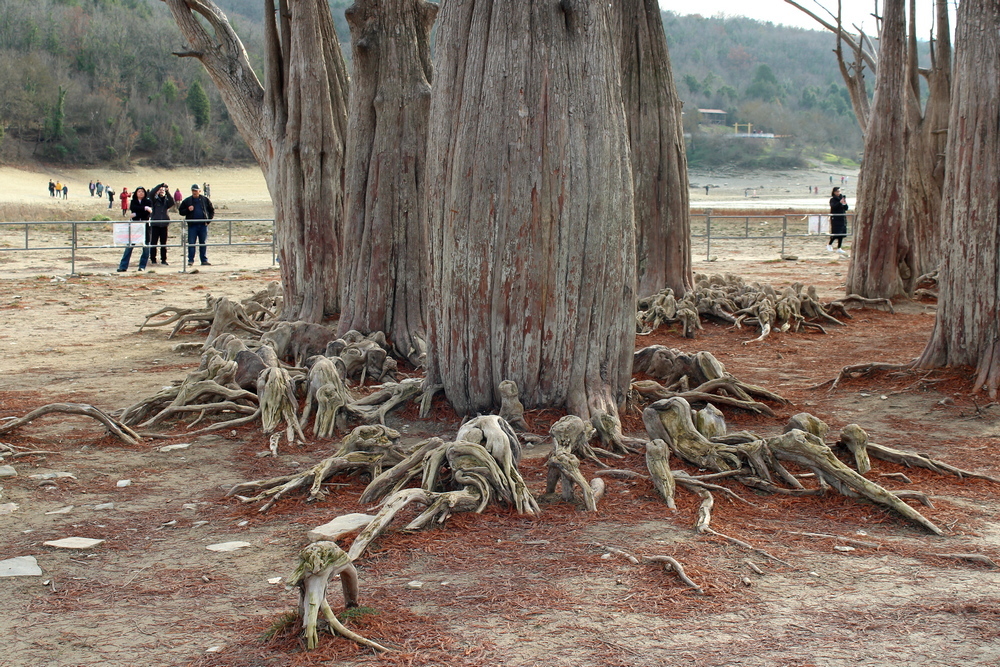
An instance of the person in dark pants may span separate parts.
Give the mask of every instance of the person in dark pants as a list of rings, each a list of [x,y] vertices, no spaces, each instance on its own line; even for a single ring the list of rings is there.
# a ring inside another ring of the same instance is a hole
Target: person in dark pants
[[[847,222],[845,214],[849,207],[846,201],[846,196],[842,194],[840,187],[834,187],[830,201],[830,209],[831,213],[830,222],[830,226],[831,234],[827,248],[828,253],[834,251],[833,245],[835,241],[837,245],[836,251],[844,256],[846,253],[842,248],[842,242],[847,233]]]
[[[141,187],[136,187],[131,200],[130,208],[133,222],[149,221],[153,209],[151,200],[147,196],[145,188]],[[147,222],[145,226],[145,243],[139,261],[139,271],[145,271],[146,266],[149,255],[150,227]],[[128,268],[134,246],[130,244],[126,247],[119,265],[117,272],[125,272]]]
[[[200,262],[202,266],[210,266],[207,256],[206,242],[208,225],[214,217],[214,208],[208,197],[202,196],[199,184],[193,184],[191,188],[191,195],[183,200],[179,207],[179,212],[187,219],[188,231],[188,263],[193,265],[196,244],[199,249]]]
[[[151,264],[157,264],[156,245],[160,245],[160,263],[167,267],[167,240],[168,226],[170,222],[168,211],[175,206],[175,201],[166,184],[160,184],[153,189],[152,204],[152,213],[149,226],[150,228],[149,243],[151,247]]]

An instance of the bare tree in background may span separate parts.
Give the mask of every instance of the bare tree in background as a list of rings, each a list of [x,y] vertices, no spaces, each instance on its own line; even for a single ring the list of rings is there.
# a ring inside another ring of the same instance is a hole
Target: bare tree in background
[[[623,111],[618,50],[609,4],[600,0],[472,0],[444,3],[439,17],[428,143],[426,215],[430,252],[428,380],[442,385],[459,414],[488,410],[500,403],[499,382],[513,379],[525,407],[562,406],[585,419],[602,412],[616,415],[630,384],[635,323],[635,251],[632,185],[627,129]]]
[[[279,0],[277,11],[273,0],[265,0],[266,85],[262,85],[250,67],[245,49],[223,12],[209,0],[165,0],[190,49],[177,55],[198,58],[216,84],[234,122],[262,169],[275,207],[276,231],[284,296],[283,318],[316,322],[339,311],[339,282],[341,267],[345,140],[347,121],[347,76],[328,3],[323,0]]]
[[[863,175],[883,174],[872,189],[859,182],[857,230],[861,243],[854,243],[854,261],[847,289],[869,297],[890,297],[900,293],[911,294],[919,277],[934,270],[940,262],[940,206],[944,175],[944,144],[947,138],[951,67],[951,34],[946,0],[935,0],[935,30],[931,41],[930,68],[918,68],[915,0],[909,2],[909,18],[904,61],[898,59],[898,37],[893,37],[893,68],[901,68],[906,80],[903,88],[897,91],[899,72],[886,77],[887,85],[893,86],[893,92],[883,96],[881,116],[891,104],[900,106],[906,127],[896,146],[885,144],[885,119],[876,119],[869,104],[865,74],[866,70],[880,74],[887,65],[882,44],[885,40],[883,16],[875,15],[883,27],[875,41],[856,26],[853,34],[843,26],[839,2],[837,12],[826,11],[826,19],[793,0],[786,0],[838,36],[835,54],[865,140]],[[887,220],[880,215],[885,206],[868,198],[894,196],[894,192],[879,192],[886,179],[903,182],[902,196],[897,205],[902,213]],[[893,35],[897,33],[899,11],[895,0],[889,0],[884,7],[886,15],[891,10],[894,18]],[[928,96],[921,100],[921,77],[927,80]],[[872,123],[876,123],[881,138],[871,139]],[[876,239],[885,239],[891,250],[872,242]],[[904,170],[901,176],[885,174],[887,170]],[[865,225],[875,225],[869,232],[861,228]],[[894,117],[900,111],[888,109]]]

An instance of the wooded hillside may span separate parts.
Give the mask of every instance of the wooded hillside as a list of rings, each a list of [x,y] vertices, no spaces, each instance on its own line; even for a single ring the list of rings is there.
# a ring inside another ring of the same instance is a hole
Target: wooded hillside
[[[250,161],[250,153],[233,126],[215,88],[195,59],[173,56],[184,44],[162,3],[151,0],[0,0],[0,155],[0,161],[13,162],[31,158],[53,162],[83,164],[108,163],[122,166],[139,160],[166,166]],[[800,156],[821,156],[824,152],[856,159],[862,142],[832,54],[834,39],[829,33],[783,27],[742,18],[708,18],[662,14],[678,89],[683,100],[691,166],[711,166],[723,163],[778,167],[791,165]],[[753,129],[788,136],[779,148],[723,140],[699,127],[698,107],[724,109],[730,133],[734,122],[753,124]],[[220,2],[243,41],[259,77],[263,48],[261,3],[251,0],[224,0]],[[344,52],[349,54],[349,30],[343,15],[351,0],[330,0]]]

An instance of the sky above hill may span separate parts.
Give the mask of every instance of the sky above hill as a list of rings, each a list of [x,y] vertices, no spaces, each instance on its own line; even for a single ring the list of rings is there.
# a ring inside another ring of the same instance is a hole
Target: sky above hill
[[[718,15],[731,16],[744,16],[763,21],[809,29],[823,29],[812,18],[783,0],[699,0],[693,3],[688,0],[658,0],[661,9],[684,15],[697,14],[707,17],[713,17]],[[842,15],[847,26],[858,24],[869,34],[875,34],[875,20],[871,16],[875,4],[873,0],[842,0]],[[929,33],[932,17],[932,0],[918,0],[918,34],[925,35]],[[801,0],[799,4],[828,19],[829,15],[820,7],[826,7],[836,14],[837,4],[835,0],[818,4],[813,0]]]

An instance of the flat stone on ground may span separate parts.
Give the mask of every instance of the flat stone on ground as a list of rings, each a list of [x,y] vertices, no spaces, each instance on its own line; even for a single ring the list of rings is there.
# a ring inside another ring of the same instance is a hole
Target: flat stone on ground
[[[13,466],[7,465],[2,465],[0,468],[0,478],[4,478],[17,476],[16,470]]]
[[[308,539],[312,542],[327,540],[334,541],[343,536],[354,532],[367,526],[375,517],[371,515],[360,513],[352,513],[340,516],[325,524],[308,531]]]
[[[251,547],[251,543],[243,541],[233,541],[231,542],[227,542],[208,545],[206,549],[217,552],[228,552],[235,551],[242,548]]]
[[[41,576],[42,572],[34,556],[22,556],[0,561],[0,577],[37,576]]]
[[[69,549],[86,549],[94,547],[104,542],[106,540],[99,539],[76,537],[70,537],[57,540],[42,542],[46,546]]]

